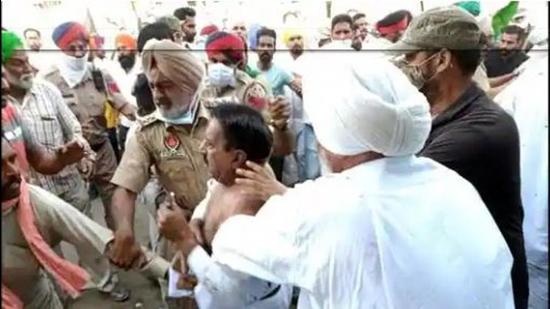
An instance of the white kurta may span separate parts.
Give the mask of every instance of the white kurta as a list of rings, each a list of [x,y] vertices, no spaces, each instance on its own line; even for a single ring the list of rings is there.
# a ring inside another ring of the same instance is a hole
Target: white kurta
[[[521,180],[522,201],[525,215],[523,227],[527,254],[529,262],[548,269],[548,139],[548,104],[549,100],[548,93],[548,56],[547,52],[543,54],[536,52],[524,65],[525,69],[521,75],[495,98],[495,101],[514,117],[518,128],[520,138]]]
[[[429,159],[410,157],[380,159],[359,165],[342,173],[325,176],[290,189],[285,195],[272,197],[255,216],[238,215],[228,219],[219,229],[213,242],[213,259],[220,266],[276,283],[292,284],[301,288],[299,308],[514,308],[510,275],[512,256],[500,232],[473,186],[452,171]]]

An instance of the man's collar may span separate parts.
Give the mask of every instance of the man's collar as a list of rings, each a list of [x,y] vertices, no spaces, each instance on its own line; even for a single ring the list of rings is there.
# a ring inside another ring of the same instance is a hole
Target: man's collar
[[[472,81],[460,97],[446,110],[437,115],[433,120],[432,127],[439,126],[449,122],[455,119],[462,111],[473,103],[477,99],[485,93]]]

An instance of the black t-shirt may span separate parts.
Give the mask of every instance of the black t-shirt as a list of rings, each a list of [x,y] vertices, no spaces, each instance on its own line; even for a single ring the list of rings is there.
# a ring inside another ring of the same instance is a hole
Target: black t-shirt
[[[487,70],[487,76],[490,78],[496,77],[511,73],[525,61],[529,58],[523,51],[512,52],[509,56],[503,57],[500,50],[496,49],[489,51],[485,60],[484,64]]]
[[[512,278],[516,308],[524,308],[528,297],[528,281],[522,225],[524,216],[520,190],[520,153],[518,129],[513,118],[500,107],[489,99],[473,82],[457,101],[450,108],[439,115],[433,120],[431,132],[425,146],[419,155],[431,158],[458,173],[475,187],[495,221],[506,241],[514,258],[514,265],[512,271]]]

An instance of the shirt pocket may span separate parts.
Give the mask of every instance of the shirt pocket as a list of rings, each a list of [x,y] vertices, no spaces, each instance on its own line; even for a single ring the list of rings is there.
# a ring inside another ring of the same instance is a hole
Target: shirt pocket
[[[45,111],[45,112],[40,113],[40,123],[34,124],[39,128],[36,128],[40,130],[45,134],[39,134],[36,136],[41,136],[40,141],[43,145],[49,149],[59,146],[64,143],[64,135],[62,125],[57,116],[53,112],[49,112]]]

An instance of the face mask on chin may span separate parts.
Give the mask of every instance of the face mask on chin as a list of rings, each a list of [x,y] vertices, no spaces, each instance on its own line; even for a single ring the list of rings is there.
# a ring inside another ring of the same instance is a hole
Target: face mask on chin
[[[236,86],[235,69],[227,66],[221,63],[216,63],[214,64],[210,64],[207,69],[208,71],[208,80],[211,85],[222,88],[229,86],[234,87]]]
[[[161,120],[167,123],[177,125],[189,125],[193,123],[195,116],[197,97],[199,90],[198,88],[196,92],[192,97],[190,104],[182,104],[187,106],[185,107],[173,107],[169,110],[164,110],[164,111],[157,107],[157,117]]]
[[[162,112],[158,109],[158,117],[163,121],[170,124],[179,125],[188,125],[193,123],[194,117],[194,108],[190,108],[185,112],[179,115],[173,115],[169,113]]]

